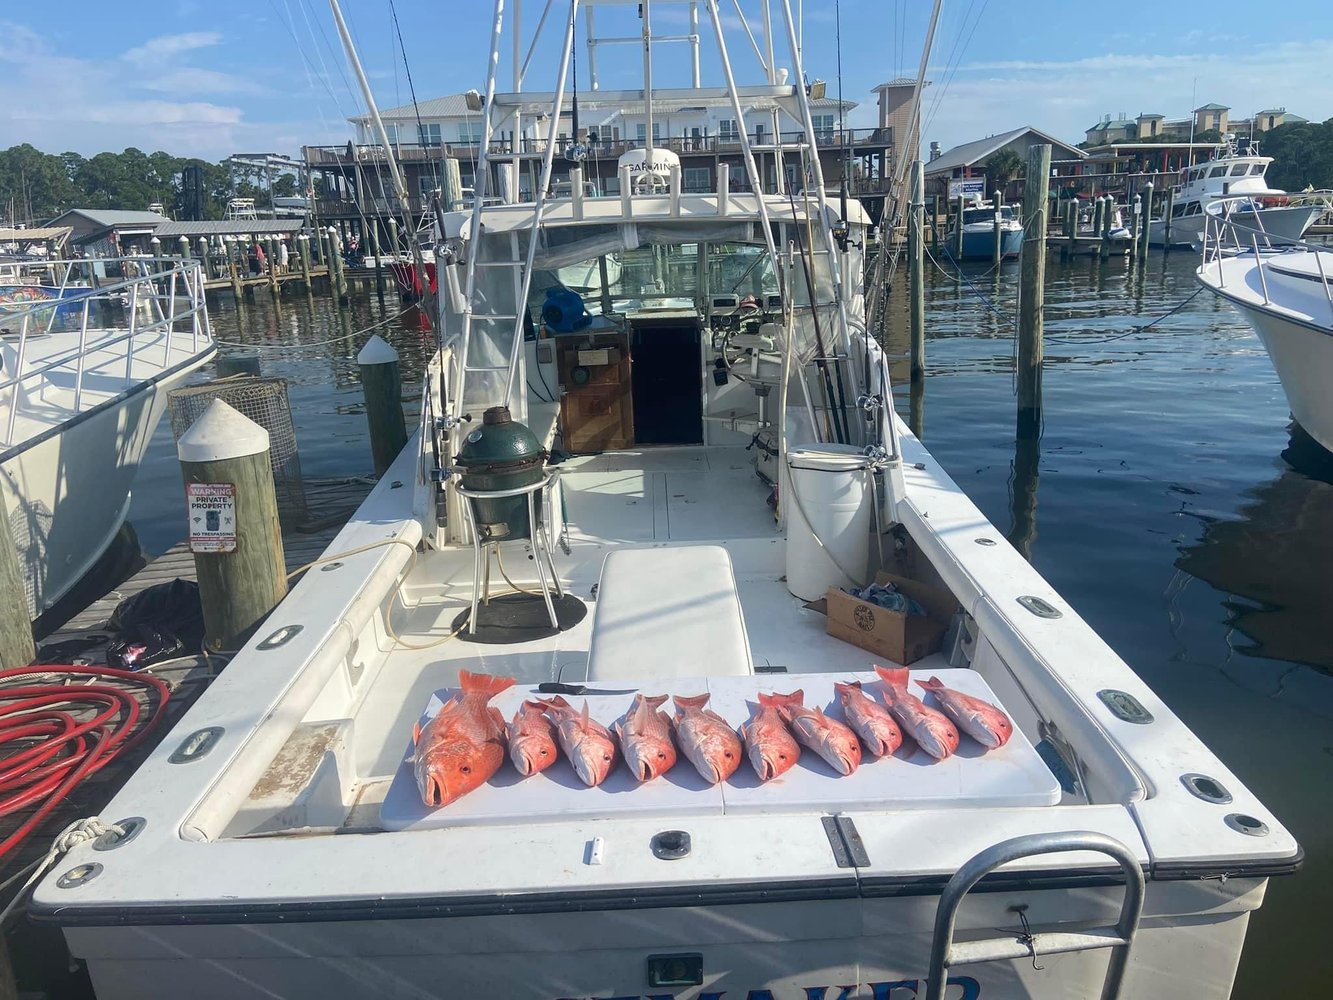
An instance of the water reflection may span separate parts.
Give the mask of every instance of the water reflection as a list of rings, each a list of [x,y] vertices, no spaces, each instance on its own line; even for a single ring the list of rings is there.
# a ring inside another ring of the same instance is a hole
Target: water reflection
[[[1232,519],[1214,519],[1205,525],[1200,542],[1185,548],[1176,562],[1177,568],[1229,595],[1222,603],[1227,625],[1249,638],[1250,645],[1231,643],[1236,652],[1308,665],[1333,674],[1333,645],[1328,638],[1328,625],[1333,619],[1333,593],[1327,585],[1329,565],[1333,565],[1333,458],[1293,424],[1290,442],[1281,457],[1290,465],[1274,479],[1250,489]]]
[[[1037,493],[1039,480],[1040,434],[1034,428],[1024,426],[1015,434],[1014,453],[1009,481],[1009,505],[1011,524],[1007,539],[1027,561],[1031,561],[1032,547],[1037,535],[1036,523]]]

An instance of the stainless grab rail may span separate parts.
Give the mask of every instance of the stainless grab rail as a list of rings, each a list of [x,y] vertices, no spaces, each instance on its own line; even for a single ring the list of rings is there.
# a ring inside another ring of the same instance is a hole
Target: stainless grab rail
[[[950,966],[1108,948],[1113,948],[1101,994],[1102,1000],[1114,1000],[1120,996],[1130,952],[1139,925],[1145,893],[1145,880],[1137,859],[1122,842],[1100,833],[1083,831],[1026,835],[1004,841],[979,853],[963,865],[944,887],[936,915],[925,1000],[942,1000],[947,983],[947,970]],[[1119,917],[1114,927],[1075,932],[1030,933],[958,943],[953,940],[958,909],[969,891],[985,876],[1007,863],[1035,855],[1089,851],[1108,855],[1119,864],[1127,883]]]

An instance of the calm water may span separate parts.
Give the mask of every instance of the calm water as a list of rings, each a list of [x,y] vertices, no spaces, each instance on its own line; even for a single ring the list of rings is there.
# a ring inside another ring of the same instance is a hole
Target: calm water
[[[1012,340],[1008,317],[1016,315],[1016,264],[997,277],[968,269],[976,289],[932,269],[927,304],[929,373],[924,390],[924,440],[956,480],[1108,642],[1296,833],[1308,854],[1301,874],[1272,882],[1267,903],[1252,923],[1236,995],[1321,995],[1333,971],[1333,952],[1324,941],[1333,876],[1333,640],[1333,596],[1326,582],[1333,553],[1333,474],[1291,454],[1288,410],[1266,354],[1244,321],[1207,291],[1146,333],[1132,329],[1194,294],[1192,255],[1180,252],[1134,271],[1125,262],[1049,261],[1044,434],[1037,449],[1015,452]],[[263,346],[264,373],[288,378],[303,468],[308,477],[369,473],[371,465],[354,358],[356,347],[347,335],[399,310],[395,298],[362,300],[340,314],[327,299],[293,296],[276,308],[262,292],[241,318],[228,302],[211,311],[218,338]],[[164,423],[141,475],[130,515],[146,548],[158,552],[184,536],[184,509],[169,428]],[[432,341],[407,315],[381,331],[398,349],[413,380]],[[895,301],[890,349],[906,352],[905,305]],[[1001,319],[977,294],[993,300]]]

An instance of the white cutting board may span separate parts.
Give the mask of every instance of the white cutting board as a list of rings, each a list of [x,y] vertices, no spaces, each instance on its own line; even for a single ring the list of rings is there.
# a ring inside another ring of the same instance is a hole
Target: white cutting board
[[[623,815],[659,817],[737,813],[835,812],[867,808],[1052,805],[1060,800],[1059,784],[1023,734],[1016,730],[1006,746],[989,752],[965,735],[958,752],[944,761],[935,761],[908,740],[893,758],[877,759],[865,752],[860,769],[844,777],[804,747],[800,762],[779,779],[760,784],[747,759],[726,783],[709,787],[683,756],[669,773],[644,784],[636,781],[620,759],[606,781],[595,789],[584,786],[565,757],[540,774],[522,778],[508,761],[490,782],[447,806],[429,809],[421,800],[412,767],[413,746],[410,741],[381,808],[380,825],[389,830],[610,818]],[[646,692],[691,695],[709,691],[711,707],[736,727],[751,716],[758,692],[788,692],[801,687],[807,706],[820,705],[837,719],[843,718],[832,687],[836,681],[858,679],[868,694],[876,696],[881,683],[873,673],[817,673],[673,679],[641,688]],[[591,717],[609,727],[630,705],[637,682],[600,681],[598,690],[623,689],[631,693],[587,696]],[[968,669],[925,670],[961,692],[1000,704],[979,674]],[[506,719],[511,719],[524,699],[541,696],[533,685],[516,685],[491,701]],[[423,727],[451,694],[448,690],[434,693],[421,717]],[[565,696],[578,709],[585,696]],[[911,691],[920,697],[925,693],[913,683]]]
[[[781,777],[762,784],[747,763],[726,784],[724,795],[726,813],[786,813],[798,807],[832,812],[884,808],[936,808],[942,806],[1034,806],[1058,804],[1062,795],[1057,780],[1023,734],[1016,729],[1005,746],[988,751],[964,733],[957,753],[939,762],[918,747],[905,732],[904,744],[892,757],[876,758],[863,748],[862,763],[852,775],[841,776],[813,751],[803,747],[799,762]],[[879,703],[883,682],[873,673],[822,673],[757,677],[721,677],[710,679],[710,706],[729,721],[744,722],[757,708],[756,691],[786,693],[801,688],[806,707],[821,707],[836,720],[846,721],[833,685],[838,681],[859,680],[865,693]],[[999,701],[979,674],[969,669],[913,670],[909,691],[933,708],[939,706],[914,680],[937,676],[947,686],[999,706]]]

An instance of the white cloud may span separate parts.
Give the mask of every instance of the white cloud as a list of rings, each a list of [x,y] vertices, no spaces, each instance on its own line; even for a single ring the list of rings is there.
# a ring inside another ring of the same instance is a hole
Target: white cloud
[[[169,60],[184,53],[218,44],[223,38],[219,32],[190,32],[161,36],[150,39],[141,45],[126,51],[122,56],[125,60],[149,68],[159,61]]]
[[[1283,106],[1316,122],[1333,116],[1333,81],[1326,69],[1333,61],[1333,39],[1312,39],[1276,44],[1251,44],[1241,50],[1126,54],[1110,52],[1065,60],[985,60],[962,65],[948,86],[943,66],[932,67],[929,76],[936,84],[925,92],[923,141],[938,140],[944,148],[1028,124],[1074,144],[1084,139],[1084,130],[1105,112],[1159,112],[1171,118],[1185,118],[1193,107],[1213,101],[1231,106],[1233,115],[1242,117],[1265,107]],[[1199,42],[1217,41],[1206,33]]]
[[[321,122],[314,98],[308,100],[309,120],[302,120],[303,101],[294,102],[296,113],[279,122],[253,122],[242,107],[222,97],[268,93],[262,85],[239,76],[188,64],[189,54],[224,41],[217,32],[189,32],[150,39],[121,55],[98,59],[63,56],[48,39],[23,25],[0,23],[0,33],[8,42],[0,51],[0,133],[6,144],[27,142],[49,153],[72,149],[85,155],[134,146],[150,151],[163,149],[180,156],[199,156],[215,160],[244,148],[271,148],[294,152],[299,144],[346,141],[346,126],[338,119]]]

